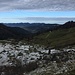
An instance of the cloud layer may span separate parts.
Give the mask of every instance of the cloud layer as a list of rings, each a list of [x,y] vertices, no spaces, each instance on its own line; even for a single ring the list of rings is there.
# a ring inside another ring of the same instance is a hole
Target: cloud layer
[[[4,11],[13,10],[38,10],[42,11],[40,10],[53,11],[51,10],[56,11],[62,11],[63,9],[63,11],[67,10],[71,10],[74,11],[75,9],[75,0],[0,0],[0,11]]]
[[[28,17],[24,18],[14,18],[20,20],[21,20],[25,22],[36,23],[57,23],[61,24],[66,22],[69,21],[75,21],[75,18],[65,18],[67,17],[61,18],[63,17],[55,18],[43,17]]]
[[[75,21],[75,18],[69,17],[71,18],[63,17],[64,18],[60,17],[55,18],[57,17],[53,18],[55,17],[52,18],[48,17],[24,17],[22,18],[4,18],[0,19],[0,22],[7,23],[18,23],[22,22],[26,23],[24,22],[35,23],[49,23],[53,24],[51,23],[55,24],[53,23],[64,24],[66,22],[71,21]]]

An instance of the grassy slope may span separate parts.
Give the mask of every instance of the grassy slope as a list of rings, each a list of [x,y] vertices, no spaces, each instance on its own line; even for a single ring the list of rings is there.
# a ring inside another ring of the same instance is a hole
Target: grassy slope
[[[67,29],[61,29],[50,32],[47,32],[34,37],[34,42],[40,44],[53,47],[64,47],[70,45],[74,45],[75,43],[75,27]]]

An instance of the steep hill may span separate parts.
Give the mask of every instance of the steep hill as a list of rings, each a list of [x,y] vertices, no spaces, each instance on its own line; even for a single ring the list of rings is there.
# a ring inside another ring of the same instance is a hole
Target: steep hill
[[[56,30],[47,32],[34,37],[33,42],[44,45],[54,47],[59,47],[57,48],[62,47],[64,47],[72,45],[75,45],[75,22],[71,22],[73,21],[69,22],[68,22],[58,27]]]
[[[18,38],[16,39],[20,38],[29,37],[30,33],[27,31],[21,28],[17,27],[10,27],[3,25],[5,24],[0,23],[0,41],[1,39],[5,39]]]

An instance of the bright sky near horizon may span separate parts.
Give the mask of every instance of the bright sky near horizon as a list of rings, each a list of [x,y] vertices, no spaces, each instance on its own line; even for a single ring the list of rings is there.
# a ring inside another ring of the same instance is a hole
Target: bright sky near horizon
[[[44,23],[63,23],[71,20],[75,21],[75,0],[11,0],[13,1],[9,0],[0,0],[0,22],[7,23],[27,22],[33,23],[34,22],[39,23],[37,22]]]

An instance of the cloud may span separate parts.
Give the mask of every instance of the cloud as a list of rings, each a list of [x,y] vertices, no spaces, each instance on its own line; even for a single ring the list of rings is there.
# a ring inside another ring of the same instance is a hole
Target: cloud
[[[65,18],[61,17],[57,18],[43,17],[27,17],[25,18],[14,18],[19,20],[21,20],[19,21],[25,22],[38,23],[60,23],[60,24],[64,23],[68,21],[75,21],[75,18],[69,18],[63,17]]]
[[[26,22],[33,23],[50,23],[53,24],[51,23],[55,24],[53,23],[64,24],[66,22],[71,21],[75,21],[75,18],[67,17],[69,18],[65,17],[54,17],[56,18],[52,17],[54,18],[46,17],[25,17],[21,18],[4,18],[0,19],[1,22],[6,23],[21,23],[19,22],[28,23]]]
[[[0,0],[0,11],[4,11],[13,10],[37,10],[42,11],[40,10],[53,11],[51,10],[55,11],[59,11],[64,10],[62,11],[67,10],[73,10],[74,12],[75,8],[75,0]]]

